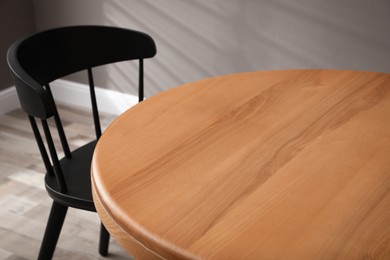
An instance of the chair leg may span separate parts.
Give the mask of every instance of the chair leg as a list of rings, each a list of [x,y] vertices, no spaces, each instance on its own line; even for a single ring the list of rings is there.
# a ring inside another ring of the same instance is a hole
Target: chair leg
[[[100,237],[99,247],[99,251],[100,255],[105,256],[107,256],[108,252],[109,243],[110,237],[110,235],[106,228],[105,228],[103,224],[101,224]]]
[[[64,206],[53,201],[49,217],[44,236],[39,253],[38,260],[45,260],[52,259],[61,230],[63,225],[64,221],[68,208],[67,206]]]

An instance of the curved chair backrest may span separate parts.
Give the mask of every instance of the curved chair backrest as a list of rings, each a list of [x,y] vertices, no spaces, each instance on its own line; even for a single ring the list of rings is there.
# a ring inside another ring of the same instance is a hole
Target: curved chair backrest
[[[102,26],[75,26],[54,29],[38,33],[14,43],[10,48],[7,54],[8,62],[13,74],[16,87],[22,109],[28,114],[42,119],[53,116],[53,105],[47,91],[43,87],[52,81],[72,73],[91,68],[97,66],[120,61],[138,59],[142,62],[143,59],[153,57],[156,53],[155,43],[151,37],[144,33],[127,29]],[[139,94],[143,96],[143,83],[141,78],[141,84]],[[139,68],[142,73],[143,75],[143,69]]]
[[[139,59],[139,100],[143,101],[143,59],[150,58],[156,54],[156,47],[152,38],[147,34],[129,29],[101,26],[73,26],[53,29],[35,34],[14,43],[9,49],[7,55],[8,64],[12,72],[21,107],[29,116],[30,122],[47,171],[49,175],[55,174],[60,190],[64,192],[67,190],[56,151],[46,119],[54,117],[55,122],[64,152],[67,159],[72,157],[50,87],[49,83],[57,79],[78,71],[87,70],[90,88],[93,115],[95,126],[96,138],[100,138],[101,130],[97,106],[92,73],[92,67],[121,61]],[[48,156],[36,123],[35,118],[41,119],[43,128],[50,154],[51,163]]]

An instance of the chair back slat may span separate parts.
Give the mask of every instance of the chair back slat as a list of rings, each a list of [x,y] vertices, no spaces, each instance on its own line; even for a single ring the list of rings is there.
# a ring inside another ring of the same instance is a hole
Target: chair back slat
[[[156,53],[156,48],[153,39],[148,35],[144,33],[128,29],[100,26],[70,26],[41,32],[19,42],[18,47],[20,54],[19,59],[25,69],[30,75],[34,75],[34,79],[38,82],[43,85],[57,79],[78,71],[85,70],[90,67],[94,67],[115,62],[145,58],[152,58]]]
[[[90,68],[87,69],[88,74],[88,78],[90,90],[90,94],[92,109],[94,124],[95,128],[96,138],[98,140],[102,134],[100,121],[96,98],[94,82],[93,78],[92,69]]]

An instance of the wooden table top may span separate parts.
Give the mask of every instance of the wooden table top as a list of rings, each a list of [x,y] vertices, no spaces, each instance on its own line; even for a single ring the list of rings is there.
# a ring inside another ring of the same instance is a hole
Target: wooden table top
[[[241,73],[202,80],[175,88],[150,98],[128,110],[111,124],[99,141],[93,158],[92,171],[93,192],[98,212],[110,233],[130,254],[142,259],[164,258],[213,259],[390,259],[390,74],[350,71],[320,70],[290,70]]]

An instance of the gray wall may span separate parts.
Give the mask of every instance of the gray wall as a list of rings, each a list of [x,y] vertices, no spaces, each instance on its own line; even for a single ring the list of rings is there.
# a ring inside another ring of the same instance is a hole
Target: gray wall
[[[32,0],[0,0],[0,90],[4,89],[13,85],[12,79],[6,62],[6,52],[11,44],[16,40],[21,37],[32,33],[35,31],[35,27],[34,12],[33,7]]]
[[[244,71],[299,68],[331,68],[390,72],[390,0],[384,0],[163,0],[34,0],[35,21],[37,30],[41,30],[59,26],[81,24],[96,24],[111,25],[136,29],[149,33],[156,41],[158,52],[156,58],[146,61],[146,79],[145,83],[147,96],[184,83],[207,77]],[[136,94],[134,86],[136,81],[136,65],[130,62],[95,71],[98,76],[97,85],[125,92]],[[69,78],[78,81],[84,81],[86,76],[77,74]],[[130,87],[127,82],[132,82]]]

